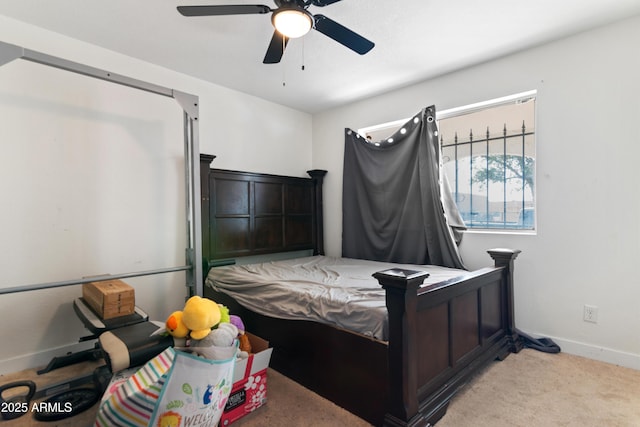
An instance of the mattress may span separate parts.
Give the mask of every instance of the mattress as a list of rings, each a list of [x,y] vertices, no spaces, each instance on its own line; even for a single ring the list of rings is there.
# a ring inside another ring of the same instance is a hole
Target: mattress
[[[332,325],[378,339],[386,341],[388,337],[387,314],[384,290],[372,274],[391,268],[399,268],[429,272],[422,286],[438,283],[468,273],[462,270],[430,265],[393,264],[380,262],[324,256],[313,256],[288,260],[242,265],[235,265],[212,268],[207,275],[206,284],[215,290],[229,295],[246,308],[263,315],[290,320],[310,320]]]

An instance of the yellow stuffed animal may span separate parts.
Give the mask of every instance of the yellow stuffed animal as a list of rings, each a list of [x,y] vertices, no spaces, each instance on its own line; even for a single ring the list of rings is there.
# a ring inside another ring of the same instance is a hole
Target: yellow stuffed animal
[[[183,322],[182,320],[183,316],[183,311],[175,311],[168,317],[165,323],[166,329],[168,333],[172,336],[176,338],[185,338],[189,334],[189,330]]]
[[[220,322],[221,316],[221,312],[217,303],[209,299],[198,296],[192,296],[185,304],[182,314],[182,322],[190,332],[190,338],[198,340],[203,339],[210,333],[212,328]]]

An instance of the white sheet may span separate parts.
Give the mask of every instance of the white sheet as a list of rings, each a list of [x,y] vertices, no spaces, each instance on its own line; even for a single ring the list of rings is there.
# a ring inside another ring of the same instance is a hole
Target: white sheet
[[[387,340],[387,314],[384,291],[372,274],[390,268],[400,268],[430,272],[424,284],[432,284],[464,274],[464,270],[428,265],[389,264],[380,262],[322,256],[309,257],[255,264],[225,266],[211,269],[205,283],[218,291],[228,294],[245,307],[255,312],[273,317],[294,320],[311,320],[333,325],[382,340]]]

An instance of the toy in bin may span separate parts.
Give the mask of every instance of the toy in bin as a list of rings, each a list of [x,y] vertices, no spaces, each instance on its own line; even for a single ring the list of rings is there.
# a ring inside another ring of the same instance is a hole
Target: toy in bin
[[[219,357],[220,353],[231,342],[238,342],[238,357],[235,364],[232,389],[221,416],[219,425],[226,426],[234,422],[265,404],[267,399],[267,370],[272,352],[268,341],[247,332],[241,317],[229,313],[228,308],[222,305],[218,305],[220,312],[220,319],[202,339],[193,339],[192,330],[200,330],[204,328],[203,320],[208,316],[202,316],[199,322],[192,323],[193,318],[192,314],[210,306],[202,297],[192,297],[185,305],[184,310],[172,313],[167,320],[166,324],[167,332],[175,337],[188,338],[186,347],[175,347],[206,358]],[[216,313],[215,309],[210,309]]]
[[[184,346],[176,346],[179,350],[191,352],[208,359],[223,359],[231,352],[235,353],[238,347],[236,343],[239,336],[244,335],[244,325],[238,316],[233,316],[233,323],[228,308],[209,299],[196,296],[187,299],[183,310],[173,312],[165,321],[166,331],[175,338],[188,338]],[[246,345],[238,355],[242,357],[248,357]],[[236,325],[241,326],[241,330]]]
[[[167,319],[163,329],[176,345],[179,341],[185,345],[168,348],[139,369],[118,379],[119,384],[111,384],[103,399],[96,421],[96,426],[114,426],[123,416],[128,422],[121,425],[137,426],[154,425],[165,421],[180,420],[180,425],[201,426],[213,426],[221,422],[226,425],[263,404],[266,399],[266,371],[271,353],[267,342],[247,333],[251,345],[256,353],[251,354],[245,353],[244,358],[238,358],[239,336],[244,335],[244,326],[239,318],[230,316],[227,308],[200,297],[191,297],[181,311],[172,313]],[[229,397],[235,392],[233,402],[229,405]],[[136,408],[135,414],[126,408]],[[193,339],[193,335],[203,338]]]

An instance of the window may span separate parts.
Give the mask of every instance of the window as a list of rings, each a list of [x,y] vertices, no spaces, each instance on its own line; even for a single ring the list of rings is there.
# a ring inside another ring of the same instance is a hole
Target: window
[[[535,230],[535,90],[511,96],[458,108],[437,112],[439,136],[442,153],[443,170],[461,215],[469,230]],[[357,130],[361,134],[374,141],[384,140],[407,121],[401,120]]]
[[[442,112],[438,117],[439,135],[442,153],[443,170],[448,180],[462,218],[469,229],[535,230],[535,91]]]

